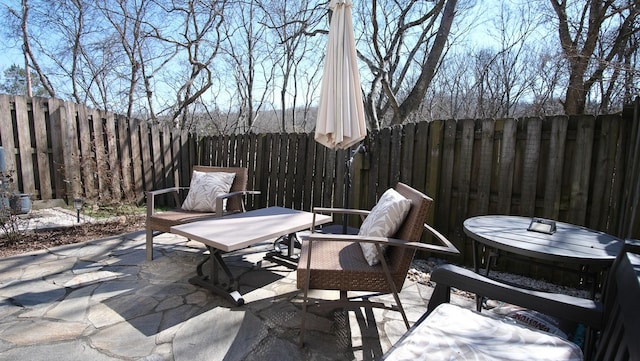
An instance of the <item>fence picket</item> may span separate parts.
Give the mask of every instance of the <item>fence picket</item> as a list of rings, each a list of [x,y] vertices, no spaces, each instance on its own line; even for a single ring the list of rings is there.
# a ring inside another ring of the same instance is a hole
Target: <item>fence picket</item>
[[[16,146],[14,139],[15,130],[13,125],[11,105],[13,100],[7,95],[0,95],[0,140],[1,140],[5,155],[5,171],[12,172],[17,172],[16,163]]]
[[[84,194],[82,187],[82,177],[81,173],[83,168],[81,161],[81,152],[79,147],[78,124],[76,120],[76,109],[74,103],[67,103],[59,102],[60,106],[57,114],[61,122],[62,130],[62,144],[64,164],[63,168],[65,181],[67,185],[66,194],[65,194],[68,201],[74,198],[83,196]]]
[[[564,166],[565,156],[565,151],[567,143],[567,131],[569,123],[567,117],[564,116],[552,117],[552,122],[549,139],[549,147],[547,163],[544,196],[544,207],[543,216],[550,219],[557,219],[560,213],[562,170]]]
[[[53,189],[51,197],[49,199],[64,198],[67,193],[64,164],[66,164],[65,152],[63,147],[62,120],[64,108],[60,103],[61,101],[57,99],[49,99],[47,103],[49,118],[49,134],[51,142],[51,163],[50,168],[52,172],[53,182],[51,186]],[[41,187],[46,187],[46,184],[41,184]],[[44,194],[41,189],[40,195]],[[47,199],[43,197],[42,199]]]
[[[130,202],[135,199],[133,190],[134,184],[133,177],[131,144],[130,137],[131,132],[128,128],[126,120],[123,116],[116,116],[114,120],[117,133],[117,143],[119,171],[121,178],[121,185],[124,199]]]
[[[134,185],[134,198],[138,204],[144,200],[144,191],[151,189],[146,187],[147,185],[144,174],[145,169],[144,167],[149,165],[142,152],[141,139],[142,130],[141,126],[142,122],[134,120],[127,119],[130,141],[131,143],[131,163]]]
[[[304,191],[302,195],[303,199],[303,208],[300,209],[307,209],[311,210],[315,204],[314,204],[313,200],[314,188],[313,190],[314,180],[314,175],[316,155],[316,143],[313,138],[312,134],[306,134],[304,138],[305,140],[305,150],[306,154],[305,163],[305,168],[303,176],[304,178]]]
[[[497,122],[497,125],[502,125],[502,134],[499,161],[500,165],[498,179],[498,199],[496,213],[500,210],[506,214],[511,214],[512,204],[513,187],[515,174],[516,139],[518,127],[516,119],[508,119]]]
[[[526,141],[524,145],[523,153],[521,181],[521,192],[519,214],[526,216],[534,216],[536,213],[536,202],[537,188],[540,166],[540,153],[542,134],[542,120],[539,118],[527,118],[523,124],[526,128]]]
[[[585,116],[580,119],[576,132],[575,151],[574,153],[575,157],[570,166],[572,171],[569,182],[571,186],[569,207],[567,220],[572,223],[582,225],[586,225],[586,218],[587,198],[589,194],[589,180],[592,158],[592,147],[595,130],[595,118],[590,116]]]
[[[400,172],[398,181],[408,184],[412,184],[414,156],[415,156],[415,140],[416,130],[415,132],[416,124],[412,123],[401,127],[402,137],[400,141],[401,153],[399,159],[399,163]]]
[[[106,202],[111,199],[111,184],[108,179],[109,167],[107,160],[108,158],[108,150],[105,141],[105,132],[102,112],[88,108],[86,109],[92,131],[91,129],[89,136],[92,142],[91,147],[91,152],[86,155],[94,157],[95,167],[93,176],[97,180],[99,199]]]
[[[175,181],[173,165],[172,145],[171,136],[171,132],[167,129],[160,129],[159,127],[158,131],[159,137],[158,141],[161,154],[160,158],[161,160],[161,164],[162,174],[161,178],[163,181],[163,187],[170,187],[175,185]]]
[[[387,187],[392,187],[400,181],[402,180],[403,175],[401,174],[404,165],[402,162],[403,159],[402,154],[404,139],[404,133],[403,131],[404,127],[400,126],[395,126],[391,128],[391,138],[389,158],[389,180]],[[381,189],[380,192],[382,193],[387,189]]]
[[[294,134],[293,137],[294,137],[296,146],[291,159],[291,164],[294,168],[294,174],[292,178],[295,182],[292,184],[293,192],[293,209],[305,209],[306,204],[304,200],[305,186],[305,171],[308,167],[308,157],[306,140],[308,139],[307,134]]]
[[[48,140],[48,133],[47,131],[49,127],[45,118],[45,105],[42,98],[36,97],[32,99],[32,112],[34,135],[34,140],[35,144],[34,171],[37,176],[38,184],[51,184],[50,154]],[[33,190],[39,192],[31,196],[43,199],[52,199],[52,187],[38,187]]]
[[[457,216],[455,220],[455,224],[462,224],[465,215],[468,214],[469,204],[471,202],[470,191],[470,185],[472,178],[472,171],[475,135],[475,121],[470,119],[459,121],[461,128],[460,148],[453,174],[457,173],[455,185],[457,189],[457,193],[455,205],[455,213]]]
[[[83,105],[76,105],[77,117],[74,117],[75,113],[71,113],[72,116],[77,123],[79,135],[78,139],[80,147],[79,159],[81,166],[81,178],[82,192],[77,196],[81,196],[84,194],[87,199],[98,199],[100,187],[95,182],[94,176],[97,173],[96,160],[92,151],[93,146],[93,142],[91,138],[91,129],[90,129],[92,120],[87,113],[87,108]]]
[[[15,130],[17,134],[18,146],[21,150],[19,155],[20,167],[16,169],[17,177],[19,191],[23,193],[36,194],[35,181],[33,176],[34,172],[33,154],[34,152],[31,140],[31,133],[32,127],[29,119],[26,98],[17,96],[14,97],[16,124]]]
[[[424,122],[417,123],[413,129],[413,136],[414,144],[413,146],[411,163],[407,165],[411,168],[406,172],[410,172],[411,176],[407,183],[412,184],[418,189],[429,195],[430,193],[426,171],[429,165],[429,154],[428,150],[429,140],[429,130],[428,123]]]
[[[110,178],[105,183],[110,185],[111,190],[110,199],[114,202],[119,202],[123,197],[123,186],[121,168],[117,138],[117,132],[114,113],[106,113],[102,115],[104,119],[103,126],[107,166],[109,170],[107,174]]]
[[[473,169],[472,174],[478,174],[477,179],[477,195],[475,211],[475,215],[489,214],[489,205],[492,192],[491,187],[494,163],[494,147],[495,121],[492,119],[485,119],[481,121],[481,127],[479,155],[478,165]]]
[[[455,163],[455,142],[457,129],[457,122],[454,120],[446,120],[443,125],[442,156],[440,171],[441,177],[439,190],[436,204],[438,216],[435,222],[437,228],[447,232],[452,232],[456,228],[451,228],[455,221],[455,215],[452,210],[453,206],[452,202],[454,197],[453,192],[453,178]]]

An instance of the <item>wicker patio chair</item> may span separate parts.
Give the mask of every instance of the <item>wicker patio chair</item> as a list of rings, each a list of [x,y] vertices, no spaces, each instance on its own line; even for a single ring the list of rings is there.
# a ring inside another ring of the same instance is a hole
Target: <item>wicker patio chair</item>
[[[400,312],[408,329],[409,323],[397,292],[402,288],[416,250],[454,254],[460,253],[452,243],[425,222],[432,203],[432,199],[405,184],[398,183],[395,189],[401,195],[411,201],[410,209],[393,238],[337,234],[312,233],[303,241],[297,271],[297,287],[304,290],[300,343],[302,347],[304,339],[306,313],[309,302],[309,289],[340,290],[340,300],[317,302],[317,305],[334,308],[345,308],[365,306],[395,310]],[[392,293],[396,304],[388,306],[382,303],[371,302],[362,296],[348,298],[348,291],[366,291],[374,293]],[[370,267],[358,242],[369,242],[374,244],[378,250],[380,263]],[[314,213],[336,213],[366,216],[370,211],[326,208],[315,208]],[[424,230],[429,231],[442,245],[428,244],[419,242]],[[382,244],[389,245],[385,253],[381,248]]]
[[[228,193],[215,199],[218,206],[216,209],[222,209],[223,200],[226,200],[226,206],[224,212],[200,212],[183,210],[180,206],[182,203],[181,192],[187,191],[190,187],[182,187],[178,186],[162,189],[147,192],[146,240],[146,256],[147,260],[153,260],[153,236],[170,231],[170,227],[181,224],[202,220],[208,218],[245,211],[244,196],[248,194],[260,194],[256,191],[247,191],[248,169],[241,167],[226,167],[194,166],[193,170],[201,172],[215,172],[236,173],[235,177]],[[167,211],[157,212],[155,208],[155,197],[169,193],[173,197],[174,201],[178,208]]]

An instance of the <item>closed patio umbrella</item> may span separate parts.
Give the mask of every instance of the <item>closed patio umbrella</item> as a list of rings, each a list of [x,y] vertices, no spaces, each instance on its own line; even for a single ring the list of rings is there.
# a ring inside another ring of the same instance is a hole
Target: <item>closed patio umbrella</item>
[[[331,149],[339,148],[345,149],[357,143],[366,137],[366,126],[361,92],[351,11],[353,4],[351,0],[332,0],[329,5],[333,13],[331,18],[323,76],[322,81],[315,136],[316,141]]]

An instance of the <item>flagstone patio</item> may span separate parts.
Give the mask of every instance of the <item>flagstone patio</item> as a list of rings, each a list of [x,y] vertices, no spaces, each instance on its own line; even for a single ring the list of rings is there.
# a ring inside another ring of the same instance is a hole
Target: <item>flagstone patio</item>
[[[264,253],[273,248],[270,242],[225,255],[235,275],[240,275],[240,290],[246,302],[243,306],[237,306],[188,282],[205,251],[203,245],[168,233],[155,238],[155,261],[145,261],[144,235],[142,231],[126,235],[59,247],[53,249],[0,259],[0,359],[7,360],[210,360],[363,360],[379,358],[406,330],[398,312],[366,309],[347,313],[340,311],[312,315],[309,319],[305,348],[298,347],[302,293],[295,286],[296,274],[286,267],[263,260]],[[401,295],[410,320],[415,322],[424,311],[432,289],[426,285],[407,281]],[[335,292],[314,292],[311,297],[338,297]]]

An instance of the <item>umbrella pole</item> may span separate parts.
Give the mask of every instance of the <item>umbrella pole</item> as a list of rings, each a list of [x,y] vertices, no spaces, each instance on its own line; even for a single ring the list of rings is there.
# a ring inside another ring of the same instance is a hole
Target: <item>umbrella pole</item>
[[[355,157],[358,153],[362,152],[363,153],[367,151],[363,143],[360,143],[357,147],[346,154],[345,161],[345,180],[344,189],[345,187],[343,204],[345,209],[349,209],[349,198],[351,186],[351,175],[352,165]],[[343,234],[347,234],[347,226],[348,216],[345,212],[343,215]]]

